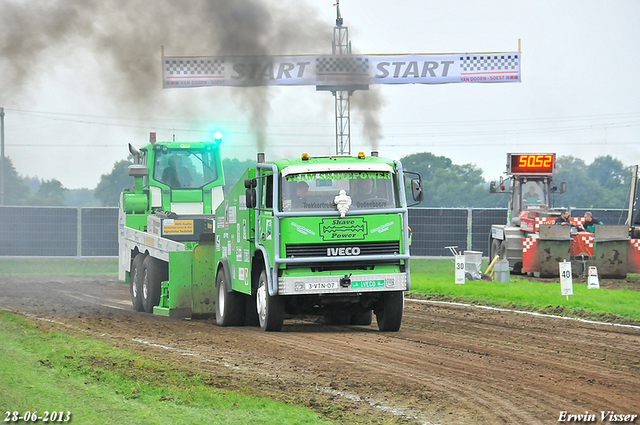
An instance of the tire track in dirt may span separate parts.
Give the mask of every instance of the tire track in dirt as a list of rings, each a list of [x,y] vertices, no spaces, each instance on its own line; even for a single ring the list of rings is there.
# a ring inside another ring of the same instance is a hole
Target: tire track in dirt
[[[369,389],[395,381],[403,382],[404,388],[399,391],[405,395],[411,393],[415,387],[420,388],[432,398],[441,393],[448,393],[446,402],[457,417],[462,412],[473,411],[475,417],[482,417],[490,423],[495,423],[496,419],[507,422],[515,420],[524,423],[537,423],[532,415],[525,410],[516,406],[507,399],[494,393],[492,388],[486,389],[486,381],[484,386],[468,385],[475,372],[469,370],[465,371],[461,362],[451,360],[449,353],[435,358],[442,360],[449,359],[449,364],[434,361],[430,354],[424,352],[424,347],[406,338],[391,336],[387,334],[371,336],[367,333],[348,333],[341,335],[315,333],[312,341],[303,335],[289,334],[278,338],[278,343],[284,343],[291,351],[301,351],[323,356],[331,355],[343,359],[341,367],[350,370],[350,375],[357,380],[367,381],[373,378],[373,382],[363,386]],[[429,398],[415,397],[411,404],[420,403],[425,407],[419,408],[428,415],[438,413],[429,410]],[[395,394],[380,393],[373,397],[384,398],[395,397]],[[455,371],[457,376],[454,380],[446,376]],[[361,362],[352,358],[366,358],[369,362]],[[502,412],[497,415],[482,412]],[[369,361],[375,358],[379,361]],[[335,370],[335,366],[328,369]]]

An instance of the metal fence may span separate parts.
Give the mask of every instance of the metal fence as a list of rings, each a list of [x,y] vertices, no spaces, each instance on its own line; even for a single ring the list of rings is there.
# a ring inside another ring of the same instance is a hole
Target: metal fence
[[[0,207],[0,256],[60,256],[79,257],[118,256],[117,234],[118,230],[118,208],[76,208],[54,207]]]
[[[18,207],[0,207],[0,256],[54,256],[79,257],[118,256],[118,208]],[[411,208],[409,212],[409,225],[412,230],[411,254],[415,256],[451,256],[446,246],[457,246],[459,250],[469,250],[480,251],[487,257],[491,224],[506,224],[507,209],[487,209],[471,208],[463,209]],[[626,210],[618,209],[591,209],[592,214],[607,224],[623,224],[627,216]],[[581,216],[588,210],[575,208],[571,212],[574,217]]]

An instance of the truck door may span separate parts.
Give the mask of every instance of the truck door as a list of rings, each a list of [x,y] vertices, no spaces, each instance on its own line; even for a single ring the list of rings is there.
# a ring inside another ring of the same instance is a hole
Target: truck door
[[[274,244],[277,239],[277,235],[275,235],[274,229],[273,198],[273,175],[271,170],[260,169],[260,175],[265,177],[259,179],[260,191],[259,190],[258,209],[259,218],[258,229],[258,237],[261,245],[264,246],[269,257],[270,264],[273,265],[274,253]]]

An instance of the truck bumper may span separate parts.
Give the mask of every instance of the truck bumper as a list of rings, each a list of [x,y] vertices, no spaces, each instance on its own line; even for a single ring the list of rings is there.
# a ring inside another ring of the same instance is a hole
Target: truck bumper
[[[407,278],[406,273],[386,273],[382,274],[354,274],[350,276],[341,275],[329,276],[280,277],[278,279],[278,295],[284,295],[330,294],[355,294],[367,292],[403,291],[407,289]]]

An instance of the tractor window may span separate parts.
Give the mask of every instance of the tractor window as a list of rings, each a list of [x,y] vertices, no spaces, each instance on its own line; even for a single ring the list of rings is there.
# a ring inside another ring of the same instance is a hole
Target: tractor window
[[[335,197],[339,195],[342,189],[351,199],[350,210],[359,209],[368,209],[391,208],[398,206],[397,186],[394,175],[388,172],[326,172],[321,173],[312,173],[288,175],[282,178],[280,202],[282,211],[318,211],[335,210],[336,206],[334,202]]]
[[[549,204],[547,191],[543,182],[533,181],[522,183],[522,204],[524,208],[531,209],[545,208]]]
[[[215,155],[213,151],[181,149],[156,150],[154,169],[154,179],[167,185],[174,189],[181,189],[200,188],[206,184],[218,179],[219,174],[216,166]]]

